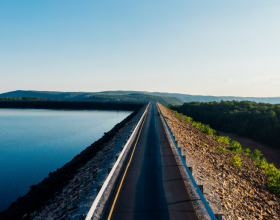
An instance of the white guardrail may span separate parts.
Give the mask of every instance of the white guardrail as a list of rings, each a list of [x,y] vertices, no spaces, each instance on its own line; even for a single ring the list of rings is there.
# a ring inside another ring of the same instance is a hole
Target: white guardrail
[[[114,173],[120,162],[122,157],[126,151],[129,145],[133,142],[137,132],[142,122],[144,117],[147,114],[151,101],[146,108],[143,114],[133,131],[124,147],[119,156],[108,176],[104,182],[93,203],[85,219],[87,220],[91,220],[101,199]]]

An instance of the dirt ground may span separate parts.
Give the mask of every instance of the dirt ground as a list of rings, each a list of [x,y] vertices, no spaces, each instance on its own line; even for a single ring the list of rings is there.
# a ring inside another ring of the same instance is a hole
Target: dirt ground
[[[248,138],[242,137],[238,135],[233,133],[229,133],[218,131],[219,135],[223,136],[227,136],[234,140],[238,142],[245,147],[250,149],[252,152],[256,149],[260,150],[263,154],[263,155],[267,160],[270,163],[274,163],[275,167],[279,169],[280,167],[280,150],[260,143]]]

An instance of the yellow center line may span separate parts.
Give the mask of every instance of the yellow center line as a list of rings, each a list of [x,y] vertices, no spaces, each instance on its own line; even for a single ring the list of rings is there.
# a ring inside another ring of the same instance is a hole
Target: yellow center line
[[[146,115],[144,119],[140,130],[135,144],[131,155],[130,159],[128,163],[125,171],[121,181],[116,195],[111,208],[108,218],[108,220],[110,220],[113,212],[114,207],[116,202],[121,188],[125,177],[128,169],[130,165],[135,149],[139,138],[144,124],[147,114]]]

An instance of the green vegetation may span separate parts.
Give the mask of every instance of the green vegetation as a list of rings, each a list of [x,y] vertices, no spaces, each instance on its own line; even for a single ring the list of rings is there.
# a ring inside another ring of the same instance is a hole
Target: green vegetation
[[[216,140],[218,142],[228,144],[230,144],[231,139],[229,137],[221,136],[217,136],[213,139]]]
[[[24,97],[36,97],[42,99],[42,100],[50,98],[53,99],[65,100],[74,101],[80,100],[95,101],[116,101],[139,102],[148,102],[150,101],[157,102],[165,106],[170,104],[175,105],[180,105],[184,103],[181,99],[174,97],[166,97],[155,95],[147,94],[143,92],[135,93],[128,91],[105,92],[95,93],[73,92],[57,92],[35,91],[15,91],[7,93],[1,94],[0,93],[0,97],[4,98],[5,97],[15,98],[19,97],[23,98]]]
[[[245,155],[246,156],[250,156],[251,150],[249,148],[245,148],[247,149],[244,149]]]
[[[264,154],[260,153],[262,152],[256,149],[252,155],[251,154],[251,158],[255,161],[256,166],[260,161],[260,157]]]
[[[57,100],[55,101],[59,100],[58,98],[54,99],[50,98],[44,98],[30,97],[21,97],[23,98],[19,97],[14,97],[16,98],[8,97],[3,97],[1,98],[0,99],[1,100],[53,100],[51,101]]]
[[[252,138],[255,140],[280,149],[280,104],[276,105],[263,103],[258,103],[250,101],[222,101],[220,102],[206,102],[208,103],[197,102],[185,103],[181,106],[169,106],[170,109],[175,110],[186,115],[193,117],[195,121],[200,121],[206,124],[208,124],[215,129],[227,132],[236,133],[242,136]]]
[[[225,154],[227,154],[227,150],[225,149],[221,146],[219,146],[216,150],[216,147],[213,147],[213,149],[215,154],[219,151]]]
[[[97,94],[91,95],[83,100],[92,100],[96,101],[98,100],[119,101],[138,102],[148,102],[150,101],[157,102],[165,106],[173,103],[173,104],[177,103],[178,104],[182,104],[182,102],[181,100],[177,98],[168,97],[154,96],[145,94],[135,93],[131,93],[133,94],[119,95]]]
[[[192,120],[193,122],[193,118],[186,116],[185,117],[185,122],[189,124],[189,122],[190,124]]]
[[[193,121],[193,118],[187,116],[182,114],[183,113],[179,113],[176,111],[171,110],[173,111],[171,112],[174,112],[176,116],[179,120],[181,123],[183,120],[184,119],[186,123],[190,124],[190,122],[192,126],[200,129],[203,133],[213,136],[216,132],[216,131],[209,127],[211,126],[207,125],[206,125],[199,122]]]
[[[211,129],[209,125],[205,125],[199,122],[197,122],[193,121],[192,124],[192,126],[200,129],[203,133],[213,136],[216,132],[215,130]]]
[[[52,99],[58,98],[61,100],[81,100],[91,95],[97,94],[112,95],[124,95],[136,93],[139,94],[145,94],[153,96],[157,96],[169,98],[175,98],[180,100],[180,106],[184,102],[193,102],[197,101],[204,102],[209,102],[213,101],[220,102],[221,100],[225,100],[230,101],[235,100],[242,101],[247,100],[259,102],[276,103],[280,103],[280,97],[262,98],[243,97],[209,96],[205,96],[193,95],[174,93],[151,92],[139,91],[114,91],[92,92],[68,92],[46,91],[42,91],[20,90],[16,90],[18,91],[13,91],[1,94],[0,93],[0,97],[22,97],[24,96],[29,97],[50,98],[54,98]],[[171,103],[170,104],[177,105],[179,104]]]
[[[262,169],[267,173],[268,179],[267,185],[270,190],[275,193],[280,195],[280,170],[276,168],[274,164],[272,162],[271,164],[267,163],[267,161],[265,157],[261,158],[262,154],[259,150],[255,150],[253,154],[251,156],[254,161],[254,162],[258,168]]]
[[[241,152],[242,152],[242,147],[240,143],[236,141],[232,141],[231,140],[230,145],[229,149],[234,153],[232,154],[236,155]]]
[[[241,158],[237,155],[236,154],[233,158],[232,162],[233,162],[235,166],[240,167],[238,166],[242,166],[242,162]]]
[[[225,149],[221,146],[219,146],[218,149],[219,151],[225,154],[227,153],[227,150]]]
[[[262,157],[263,154],[257,148],[251,155],[251,150],[247,148],[245,149],[239,142],[235,141],[231,141],[229,137],[219,136],[215,136],[213,139],[220,143],[223,143],[227,145],[228,149],[232,151],[233,156],[232,163],[238,167],[242,166],[242,160],[240,157],[240,153],[243,152],[245,156],[250,156],[253,160],[255,165],[266,172],[268,178],[267,183],[267,187],[274,193],[280,195],[280,170],[276,168],[274,164],[268,164],[266,158]],[[215,133],[214,130],[209,127],[209,125],[205,125],[199,122],[191,121],[193,120],[188,120],[187,124],[192,122],[192,125],[197,128],[201,129],[202,132],[206,133],[211,136]],[[175,113],[176,117],[180,119],[183,118],[193,119],[180,113],[174,110],[170,110]],[[213,149],[215,154],[219,151],[226,154],[228,151],[221,146],[219,146],[217,150],[213,145]],[[201,145],[205,147],[206,143],[202,142]]]

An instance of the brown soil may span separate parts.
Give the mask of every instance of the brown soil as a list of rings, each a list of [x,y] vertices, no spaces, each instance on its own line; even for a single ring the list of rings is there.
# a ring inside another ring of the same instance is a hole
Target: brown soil
[[[172,133],[181,144],[182,148],[182,154],[186,155],[188,166],[192,166],[193,170],[193,176],[198,184],[203,184],[204,190],[204,196],[210,205],[214,212],[218,211],[225,216],[222,219],[280,219],[280,196],[272,193],[266,188],[267,176],[263,170],[257,168],[250,157],[245,156],[243,152],[239,155],[242,160],[243,166],[237,167],[232,163],[233,156],[232,152],[227,149],[228,145],[216,142],[213,137],[202,133],[199,129],[195,128],[188,124],[183,120],[180,121],[180,116],[177,117],[173,112],[161,105],[159,105],[162,112]],[[216,149],[221,145],[228,153],[223,153]]]
[[[270,147],[266,145],[256,142],[251,139],[239,136],[239,135],[233,133],[229,133],[218,131],[221,136],[227,136],[231,138],[233,140],[237,141],[242,145],[247,148],[249,148],[252,152],[256,149],[260,150],[263,154],[263,155],[267,160],[270,163],[274,163],[275,167],[280,168],[280,150],[275,148]]]

